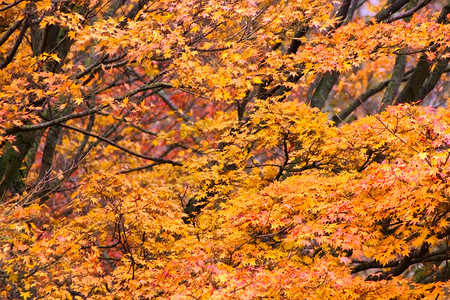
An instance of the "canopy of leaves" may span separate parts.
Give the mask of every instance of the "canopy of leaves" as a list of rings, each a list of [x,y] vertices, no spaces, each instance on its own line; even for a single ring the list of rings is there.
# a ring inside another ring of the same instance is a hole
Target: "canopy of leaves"
[[[450,267],[450,121],[448,80],[450,53],[450,6],[444,1],[392,0],[388,1],[254,0],[168,0],[54,1],[5,0],[0,5],[0,298],[10,299],[447,299],[450,295]]]

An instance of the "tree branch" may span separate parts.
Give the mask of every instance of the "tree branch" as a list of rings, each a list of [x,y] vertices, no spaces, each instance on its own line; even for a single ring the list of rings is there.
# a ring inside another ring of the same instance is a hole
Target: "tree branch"
[[[413,264],[414,264],[413,259],[416,258],[420,258],[424,256],[428,253],[429,248],[428,244],[424,243],[421,248],[414,252],[409,255],[405,256],[398,262],[397,266],[392,267],[391,270],[384,272],[376,274],[369,275],[366,279],[366,281],[378,281],[388,279],[392,277],[398,276],[400,275]]]
[[[327,99],[332,89],[336,83],[339,77],[340,72],[335,71],[331,71],[322,75],[320,80],[316,87],[312,97],[308,99],[310,107],[316,107],[320,109],[324,106]],[[382,21],[393,13],[397,11],[402,8],[402,7],[411,0],[401,0],[394,2],[387,8],[378,13],[375,17],[375,20],[378,22]],[[344,23],[345,17],[349,11],[350,1],[345,1],[341,6],[339,10],[337,16],[341,20],[336,24],[335,28],[339,27]],[[367,24],[371,24],[368,21]]]
[[[109,104],[105,104],[92,109],[86,110],[81,112],[68,115],[55,119],[49,121],[44,123],[33,125],[27,125],[19,127],[14,127],[5,131],[4,136],[14,134],[20,132],[27,132],[47,128],[51,126],[60,124],[69,120],[83,117],[91,114],[96,113],[110,106]],[[140,87],[121,96],[114,98],[115,101],[120,101],[126,98],[128,98],[140,92],[152,89],[159,88],[168,88],[173,86],[169,83],[157,82],[154,83],[147,84]]]
[[[29,19],[25,18],[20,32],[16,40],[14,45],[9,54],[6,58],[4,62],[0,65],[0,69],[3,69],[10,64],[13,59],[21,43],[26,31],[28,28],[28,20]]]
[[[4,44],[15,30],[21,25],[24,20],[25,19],[23,19],[16,21],[2,36],[0,39],[0,46]]]
[[[445,59],[441,59],[437,61],[433,70],[423,85],[419,90],[417,96],[418,99],[423,100],[427,94],[428,95],[431,92],[439,81],[441,77],[441,76],[445,71],[449,61],[449,57]],[[449,52],[450,48],[448,48],[446,52]]]
[[[384,265],[376,261],[360,262],[353,262],[357,265],[352,268],[351,272],[352,274],[371,269],[378,268],[388,268],[397,267],[401,261],[398,260],[394,260]],[[430,262],[441,261],[446,260],[444,256],[447,252],[447,249],[441,249],[443,250],[436,251],[432,253],[426,254],[419,258],[414,258],[410,261],[414,264],[425,262]]]
[[[157,93],[161,98],[167,105],[171,110],[183,119],[186,123],[190,123],[193,124],[193,120],[187,115],[171,101],[167,95],[162,91],[158,91]]]
[[[108,139],[101,136],[69,125],[63,124],[59,124],[57,125],[71,130],[93,137],[102,141],[129,154],[143,159],[153,161],[158,163],[162,163],[169,164],[177,166],[182,166],[182,164],[181,163],[166,159],[150,157],[142,154],[137,153],[124,147],[119,145]]]
[[[381,11],[377,14],[374,16],[376,22],[381,22],[385,20],[391,16],[409,2],[412,0],[396,0],[398,1],[393,1],[391,5],[385,9]]]
[[[394,67],[390,81],[386,89],[385,93],[381,102],[382,104],[381,110],[383,110],[389,105],[393,104],[394,100],[399,88],[403,78],[405,70],[406,62],[406,56],[402,55],[397,55],[395,62]]]
[[[16,1],[2,8],[0,8],[0,12],[6,11],[7,10],[19,4],[25,0],[19,0],[17,1]]]
[[[351,113],[363,103],[369,99],[372,96],[376,94],[386,88],[391,80],[392,79],[390,79],[380,83],[376,86],[370,89],[369,89],[364,93],[358,97],[347,107],[338,115],[336,115],[332,117],[332,121],[337,125],[344,121]],[[405,72],[404,76],[401,81],[405,81],[408,80],[409,76],[412,72],[412,70],[407,71],[409,72]]]
[[[407,18],[409,17],[419,10],[424,7],[432,1],[430,0],[424,0],[423,2],[412,8],[403,13],[400,14],[396,16],[393,16],[386,20],[385,23],[390,23],[400,19]]]
[[[14,134],[20,132],[28,132],[47,128],[54,125],[65,122],[69,120],[83,117],[100,111],[109,106],[110,105],[102,105],[95,108],[87,110],[81,112],[68,115],[39,124],[33,125],[27,125],[19,127],[14,127],[10,129],[5,131],[6,132],[2,135],[9,135]]]
[[[388,86],[390,80],[387,80],[382,82],[376,86],[370,89],[369,89],[358,97],[348,106],[338,115],[336,115],[332,117],[332,121],[337,125],[344,121],[352,112],[358,108],[361,103],[366,101],[372,96],[383,90],[384,88]]]
[[[412,103],[419,100],[418,96],[420,88],[424,85],[425,81],[429,78],[431,72],[432,64],[428,59],[427,55],[423,54],[420,57],[410,78],[397,98],[397,103]],[[436,23],[444,24],[448,24],[449,22],[447,16],[450,12],[450,5],[448,5],[443,8],[439,17]],[[437,43],[430,45],[430,52],[436,52],[438,47]]]

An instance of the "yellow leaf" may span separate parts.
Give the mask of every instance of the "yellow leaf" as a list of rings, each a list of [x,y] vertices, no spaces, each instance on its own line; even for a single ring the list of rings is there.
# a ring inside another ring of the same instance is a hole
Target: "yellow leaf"
[[[262,84],[263,83],[261,79],[262,78],[256,77],[254,77],[253,80],[254,83],[257,84]]]
[[[52,54],[49,56],[54,60],[59,63],[61,62],[61,60],[56,53]]]
[[[199,30],[199,26],[197,24],[195,25],[191,28],[191,32],[195,33],[196,32]]]
[[[75,98],[74,100],[77,105],[81,105],[83,102],[83,98],[79,97]]]
[[[14,283],[15,282],[18,280],[18,275],[16,273],[12,273],[8,275],[10,276],[9,277],[10,281]]]
[[[73,31],[69,31],[68,36],[70,39],[74,40],[76,33]]]
[[[424,153],[420,153],[416,156],[421,160],[423,160],[427,159],[428,155],[428,153],[426,153],[422,152]]]
[[[108,122],[111,124],[115,123],[114,122],[114,119],[112,115],[108,115],[107,118]]]
[[[308,69],[309,70],[313,68],[313,64],[311,63],[306,63],[305,65],[305,69]]]
[[[30,292],[22,292],[21,290],[20,295],[24,300],[25,300],[29,298],[30,298],[31,295]]]

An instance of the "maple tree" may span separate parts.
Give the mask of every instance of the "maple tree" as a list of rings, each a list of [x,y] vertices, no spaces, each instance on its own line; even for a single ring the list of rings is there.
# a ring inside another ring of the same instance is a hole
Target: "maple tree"
[[[445,1],[415,0],[362,1],[180,0],[49,1],[5,0],[0,5],[0,296],[7,299],[145,299],[150,298],[193,299],[380,299],[444,299],[449,296],[450,176],[450,123],[448,79],[450,52],[450,6]]]

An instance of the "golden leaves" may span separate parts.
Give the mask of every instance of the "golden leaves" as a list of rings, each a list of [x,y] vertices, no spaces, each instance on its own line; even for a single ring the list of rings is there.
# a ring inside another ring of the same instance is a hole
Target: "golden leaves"
[[[408,106],[390,107],[377,117],[367,117],[336,129],[326,115],[301,103],[298,88],[305,90],[302,82],[293,82],[295,77],[331,71],[358,73],[350,81],[361,81],[359,87],[349,83],[350,98],[369,83],[373,73],[355,70],[363,65],[377,70],[374,76],[378,81],[388,55],[401,51],[422,51],[434,42],[442,52],[448,45],[449,28],[421,15],[389,24],[370,24],[357,19],[329,32],[336,20],[331,17],[335,8],[329,1],[248,1],[151,1],[134,18],[126,19],[136,0],[118,9],[102,1],[89,3],[91,11],[82,16],[74,11],[60,12],[47,1],[36,2],[42,32],[58,27],[54,45],[40,49],[48,52],[33,56],[37,48],[21,45],[13,63],[0,73],[0,131],[35,123],[87,107],[108,106],[91,117],[70,120],[70,124],[136,152],[178,159],[184,166],[144,165],[139,158],[127,156],[105,145],[86,135],[64,129],[53,166],[68,168],[65,173],[59,170],[47,173],[53,178],[67,181],[50,188],[56,203],[64,203],[63,217],[49,218],[46,206],[1,205],[0,267],[7,273],[0,276],[24,298],[40,297],[57,298],[105,298],[138,299],[146,297],[249,299],[256,297],[334,299],[389,295],[410,298],[431,292],[414,287],[410,280],[369,283],[351,275],[353,264],[373,259],[382,264],[401,259],[426,245],[433,251],[443,245],[440,235],[448,230],[449,186],[448,148],[450,144],[448,112]],[[192,198],[202,200],[190,223],[183,221]],[[0,141],[20,153],[14,136],[1,136]],[[281,86],[293,91],[266,98],[265,93]],[[301,43],[296,53],[287,53],[291,42],[297,40]],[[0,51],[5,58],[14,44],[9,40]],[[308,34],[299,39],[294,36],[299,28],[309,28]],[[238,115],[236,104],[248,106],[247,115]],[[41,163],[42,143],[33,162]],[[161,97],[160,88],[167,88],[169,101]],[[446,56],[439,53],[427,56],[430,60]],[[29,178],[40,176],[35,165]]]

